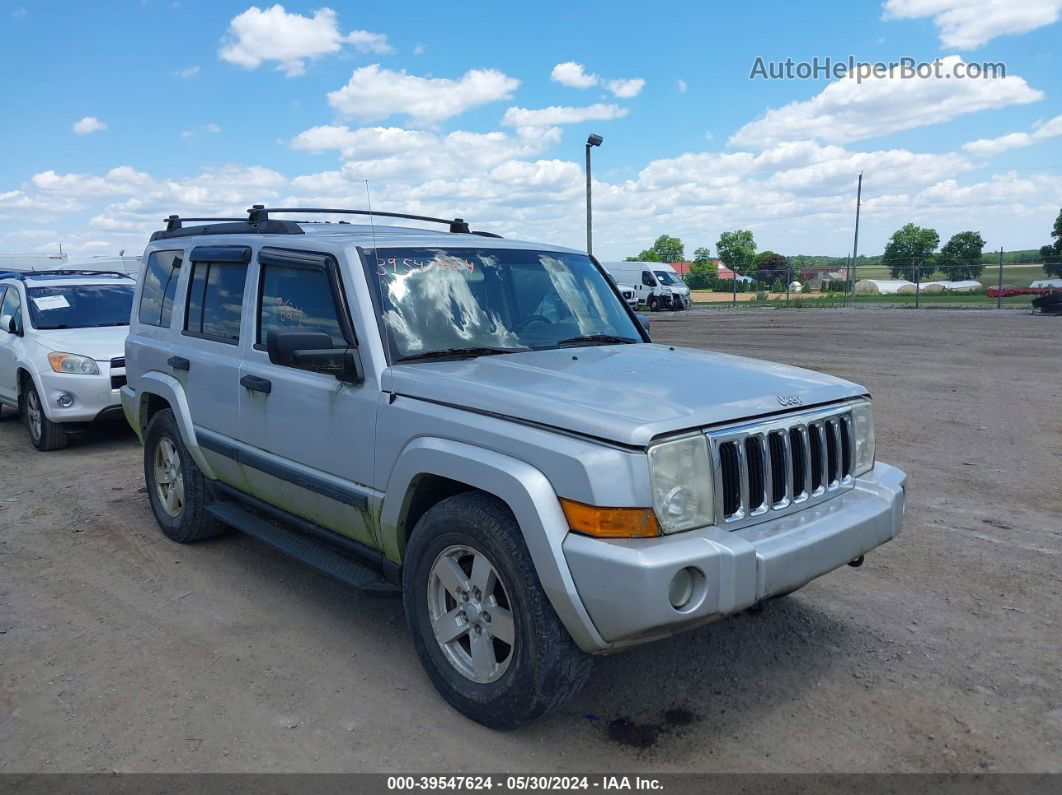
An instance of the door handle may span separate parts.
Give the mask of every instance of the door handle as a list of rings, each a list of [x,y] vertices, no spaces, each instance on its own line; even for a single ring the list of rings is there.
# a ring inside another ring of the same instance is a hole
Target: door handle
[[[189,360],[183,357],[175,356],[171,356],[168,360],[168,365],[173,369],[187,371],[190,369],[190,364]]]
[[[244,387],[253,391],[261,392],[268,395],[271,391],[271,382],[267,379],[251,375],[246,375],[240,378],[240,384]]]

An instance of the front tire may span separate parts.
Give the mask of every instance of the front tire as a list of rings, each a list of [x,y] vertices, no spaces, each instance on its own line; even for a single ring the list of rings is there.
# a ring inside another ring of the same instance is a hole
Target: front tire
[[[648,307],[650,312],[654,312],[658,310],[659,302],[657,296],[650,296],[648,300]]]
[[[177,543],[190,543],[213,537],[225,532],[227,526],[206,512],[207,498],[206,480],[185,446],[171,410],[167,409],[158,412],[152,417],[145,435],[144,448],[144,462],[145,480],[153,512],[157,522],[165,535]]]
[[[43,404],[34,384],[29,383],[24,398],[24,408],[27,426],[31,443],[37,450],[46,452],[66,448],[68,441],[68,433],[62,426],[48,419],[43,408]]]
[[[490,495],[470,491],[444,500],[427,511],[417,524],[408,545],[403,570],[403,596],[405,612],[420,662],[440,694],[456,709],[473,720],[494,729],[513,729],[560,707],[580,690],[590,673],[593,660],[576,646],[544,594],[518,525],[506,507]]]

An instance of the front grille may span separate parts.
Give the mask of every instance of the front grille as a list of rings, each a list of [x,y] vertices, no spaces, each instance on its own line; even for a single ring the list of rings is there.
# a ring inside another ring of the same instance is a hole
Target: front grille
[[[112,375],[110,379],[111,385],[112,390],[119,389],[127,383],[126,375]]]
[[[113,369],[118,369],[125,368],[126,364],[125,356],[121,357],[115,357],[110,360],[110,367]]]
[[[852,471],[854,456],[853,426],[848,405],[708,433],[718,463],[716,476],[717,510],[727,525],[753,523],[758,517],[767,518],[829,498],[854,485]]]

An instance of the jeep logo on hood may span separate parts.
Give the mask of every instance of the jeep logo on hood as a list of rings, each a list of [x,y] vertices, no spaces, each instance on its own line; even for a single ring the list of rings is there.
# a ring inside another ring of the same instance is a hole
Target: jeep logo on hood
[[[798,406],[802,405],[801,398],[795,394],[784,395],[786,394],[781,394],[776,396],[780,405],[787,407]]]

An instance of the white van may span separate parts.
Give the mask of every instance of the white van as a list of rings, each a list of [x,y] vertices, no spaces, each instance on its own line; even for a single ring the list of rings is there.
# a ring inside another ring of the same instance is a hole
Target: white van
[[[602,266],[621,284],[631,285],[634,289],[638,304],[646,306],[651,310],[662,309],[682,310],[690,307],[690,291],[680,276],[670,264],[649,262],[602,262]]]

